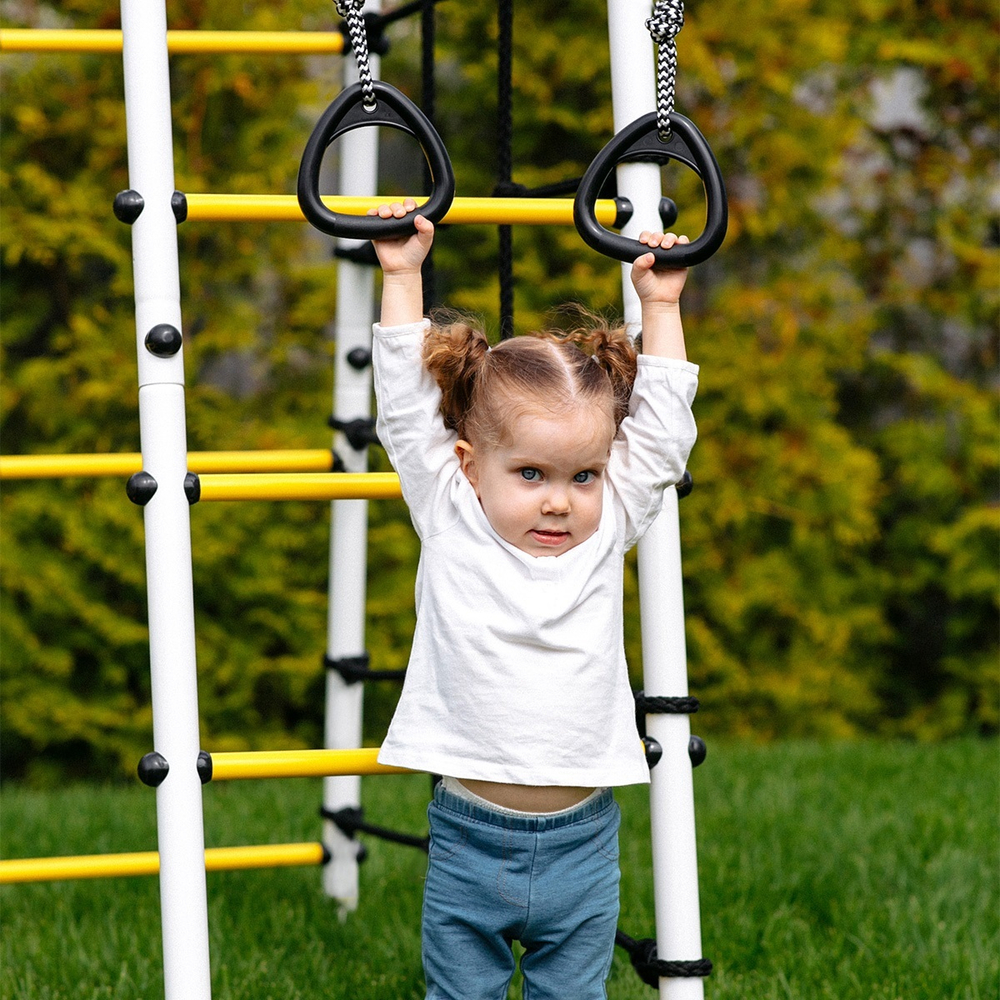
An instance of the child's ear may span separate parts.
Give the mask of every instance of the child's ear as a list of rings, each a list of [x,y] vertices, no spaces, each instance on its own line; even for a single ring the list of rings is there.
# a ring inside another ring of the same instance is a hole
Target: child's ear
[[[461,464],[462,470],[473,487],[478,493],[478,473],[475,460],[474,451],[472,444],[465,440],[459,440],[454,447]]]

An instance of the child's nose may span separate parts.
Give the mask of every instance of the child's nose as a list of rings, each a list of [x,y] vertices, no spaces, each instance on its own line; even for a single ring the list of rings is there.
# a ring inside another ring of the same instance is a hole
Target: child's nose
[[[570,508],[569,491],[563,487],[556,485],[551,485],[545,496],[542,509],[543,513],[562,514],[568,513]]]

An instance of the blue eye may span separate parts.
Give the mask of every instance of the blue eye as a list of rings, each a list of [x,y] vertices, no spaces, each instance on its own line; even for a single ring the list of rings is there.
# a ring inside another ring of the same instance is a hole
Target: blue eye
[[[578,484],[588,484],[592,482],[596,479],[596,473],[592,471],[588,470],[574,474],[573,481]]]
[[[541,479],[541,471],[535,468],[528,467],[520,470],[520,474],[525,481],[534,482]]]

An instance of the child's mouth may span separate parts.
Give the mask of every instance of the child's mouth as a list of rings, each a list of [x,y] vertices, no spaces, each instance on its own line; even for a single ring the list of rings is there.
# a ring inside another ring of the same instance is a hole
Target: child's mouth
[[[557,546],[563,543],[569,537],[569,533],[564,531],[553,531],[541,529],[533,529],[531,533],[533,537],[538,543],[548,546]]]

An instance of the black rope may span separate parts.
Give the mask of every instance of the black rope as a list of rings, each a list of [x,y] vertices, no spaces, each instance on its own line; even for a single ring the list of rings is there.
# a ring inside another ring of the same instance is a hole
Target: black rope
[[[324,654],[323,663],[326,669],[337,671],[346,683],[351,684],[361,681],[401,681],[405,678],[406,670],[372,670],[369,665],[370,659],[368,653],[352,657],[331,658],[328,654]]]
[[[657,947],[654,939],[645,939],[638,941],[618,930],[616,934],[616,944],[625,949],[634,968],[644,983],[655,988],[659,986],[659,978],[694,978],[708,976],[712,970],[712,962],[706,959],[688,960],[662,960],[657,957]]]
[[[697,698],[687,696],[681,697],[660,696],[662,697],[647,696],[643,691],[637,691],[635,695],[637,712],[644,714],[695,714],[699,708],[699,702]]]
[[[429,849],[429,837],[421,837],[400,833],[391,829],[367,823],[363,819],[363,809],[355,807],[347,807],[334,811],[321,806],[320,813],[322,818],[332,821],[344,835],[351,839],[358,833],[368,834],[390,842],[421,849],[426,853]]]
[[[431,123],[435,124],[436,102],[435,51],[436,32],[435,5],[440,0],[417,0],[421,7],[422,75],[422,110]],[[436,305],[436,288],[433,250],[433,246],[425,258],[422,268],[422,279],[424,308],[427,312]],[[424,189],[430,192],[433,188],[433,181],[427,161],[424,160]]]
[[[504,189],[512,180],[513,102],[512,95],[513,34],[513,0],[498,0],[498,181],[497,188]],[[511,226],[500,226],[498,230],[499,240],[498,266],[500,289],[500,335],[503,340],[512,337],[514,332],[513,237]]]
[[[331,416],[327,422],[332,429],[343,433],[348,442],[353,449],[360,451],[371,445],[381,445],[375,430],[375,418],[357,418],[347,421]]]
[[[382,25],[387,25],[418,12],[425,12],[428,6],[432,6],[443,0],[412,0],[412,2],[405,4],[390,11],[379,15]]]

